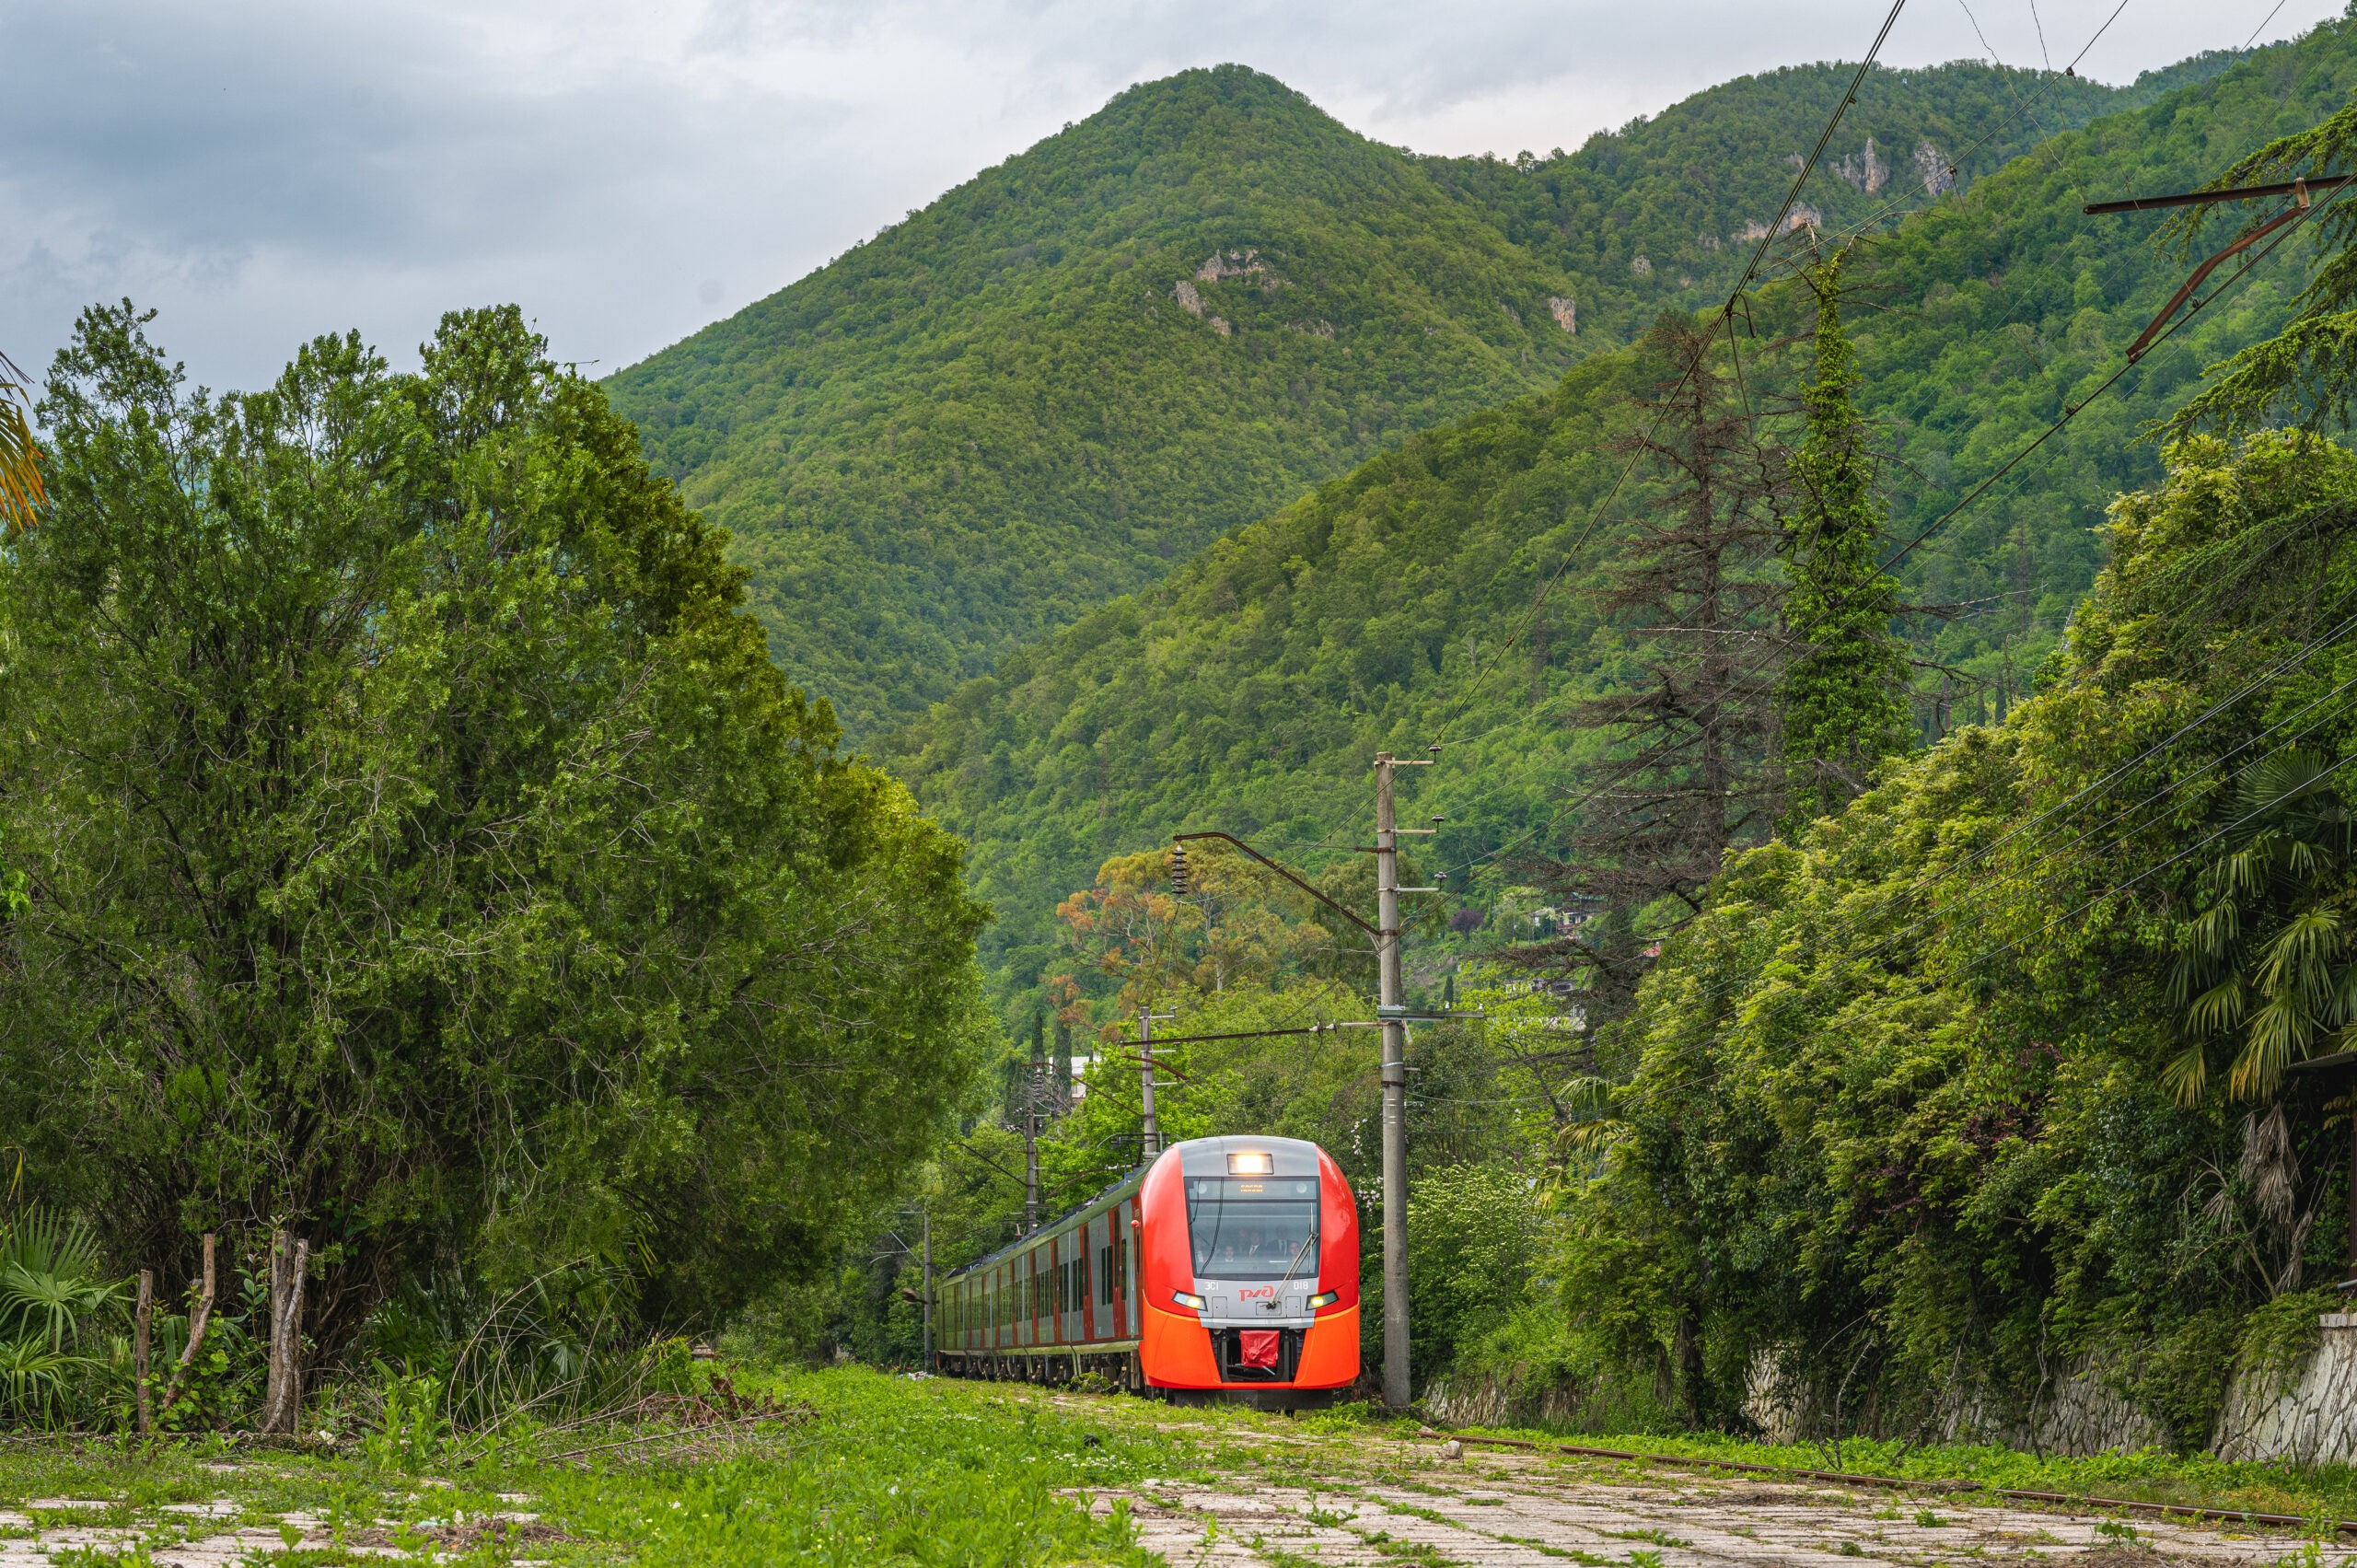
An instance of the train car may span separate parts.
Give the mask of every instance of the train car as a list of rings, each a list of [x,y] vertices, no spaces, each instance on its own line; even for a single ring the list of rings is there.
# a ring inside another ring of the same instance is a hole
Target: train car
[[[1335,1162],[1316,1144],[1292,1139],[1232,1136],[1184,1141],[1076,1209],[945,1279],[940,1285],[936,1366],[949,1375],[1062,1383],[1091,1372],[1123,1388],[1185,1402],[1234,1400],[1270,1409],[1322,1406],[1360,1375],[1357,1203]]]

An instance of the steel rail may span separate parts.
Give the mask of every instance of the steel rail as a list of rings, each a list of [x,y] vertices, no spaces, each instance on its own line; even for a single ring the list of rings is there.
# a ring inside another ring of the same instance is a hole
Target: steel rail
[[[2219,1508],[2024,1489],[1991,1487],[1970,1480],[1914,1479],[1768,1465],[1690,1456],[1622,1450],[1441,1432],[1426,1426],[1419,1429],[1418,1436],[1476,1445],[1639,1462],[1831,1481],[1839,1483],[1939,1493],[1983,1493],[1995,1497],[2055,1504],[2073,1505],[2228,1523],[2245,1523],[2300,1528],[2316,1522],[2305,1516],[2249,1510]],[[2357,1534],[2357,1520],[2334,1518],[2332,1524],[2339,1532]]]

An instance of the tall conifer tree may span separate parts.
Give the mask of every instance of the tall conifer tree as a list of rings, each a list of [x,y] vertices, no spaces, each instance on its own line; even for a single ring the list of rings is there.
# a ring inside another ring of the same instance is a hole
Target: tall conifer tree
[[[1638,916],[1667,900],[1677,917],[1694,912],[1732,844],[1766,836],[1781,783],[1773,764],[1779,646],[1774,610],[1782,589],[1771,561],[1779,532],[1780,457],[1761,440],[1714,353],[1715,335],[1681,316],[1665,313],[1645,340],[1660,385],[1637,405],[1643,425],[1621,447],[1641,456],[1652,490],[1625,547],[1586,597],[1591,610],[1630,639],[1633,668],[1620,690],[1577,706],[1570,722],[1610,734],[1616,744],[1582,783],[1588,804],[1564,858],[1529,867],[1534,882],[1586,918],[1525,951],[1529,963],[1581,970],[1589,983],[1591,1022],[1616,1013],[1643,972],[1651,934]]]
[[[1897,582],[1877,564],[1885,534],[1885,508],[1875,491],[1880,470],[1852,394],[1860,377],[1839,310],[1843,257],[1840,252],[1803,273],[1816,296],[1815,377],[1803,395],[1807,432],[1789,468],[1796,504],[1783,542],[1788,585],[1785,614],[1793,645],[1780,693],[1787,796],[1786,829],[1838,810],[1865,788],[1879,760],[1908,748],[1910,738],[1906,653],[1890,625],[1899,608]]]

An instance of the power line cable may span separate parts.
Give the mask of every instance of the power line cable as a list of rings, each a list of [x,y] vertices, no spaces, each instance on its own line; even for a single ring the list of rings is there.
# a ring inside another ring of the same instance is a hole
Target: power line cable
[[[1956,504],[1931,522],[1881,564],[1880,571],[1887,574],[1989,490],[2123,377],[2141,360],[2124,361],[2102,384],[2077,403],[2067,406],[2064,413]],[[2303,210],[2301,215],[2247,258],[2232,275],[2205,296],[2189,301],[2180,314],[2152,343],[2149,349],[2158,347],[2191,321],[2201,308],[2222,296],[2272,255],[2273,251],[2314,217],[2340,200],[2349,187],[2340,187],[2328,197]]]
[[[2243,50],[2248,51],[2258,36],[2282,10],[2285,0],[2277,0],[2277,2],[2246,41]]]
[[[1960,974],[1999,957],[2009,949],[2050,932],[2108,898],[2126,891],[2183,860],[2270,807],[2261,807],[2213,831],[2193,844],[2127,879],[2112,884],[2024,938],[2016,938],[1972,956],[1952,971]],[[2246,767],[2246,772],[2305,741],[2328,724],[2350,715],[2350,705],[2344,704],[2336,712],[2316,719],[2295,735],[2269,749]],[[1823,934],[1829,941],[1861,935],[1859,924],[1888,910],[1900,895],[1895,895],[1875,912],[1843,915],[1828,923]],[[1938,922],[1941,916],[1935,912],[1904,931],[1844,962],[1852,970],[1869,966],[1898,941]],[[1733,977],[1719,982],[1705,981],[1699,987],[1705,998],[1715,1003],[1726,1003],[1750,984],[1752,977]],[[1824,976],[1811,976],[1798,984],[1782,1001],[1788,1002],[1805,998],[1829,982]],[[2198,772],[2166,785],[2142,805],[2180,792],[2200,776]],[[2116,836],[2101,854],[2118,849],[2149,822]],[[2226,752],[2227,757],[2284,725],[2287,719]],[[2062,851],[2051,851],[2032,861],[2023,869],[2033,870]],[[1963,863],[1933,874],[1940,879],[1950,879],[1965,867]],[[2357,758],[2354,751],[2318,776],[2324,778]],[[1919,880],[1912,891],[1929,892],[1931,877]],[[2031,889],[2052,880],[2055,874],[2031,881]],[[1671,1086],[1683,1086],[1697,1081],[1689,1077]],[[2320,698],[2301,712],[2310,712],[2324,700]],[[1701,1082],[1718,1075],[1716,1068]]]

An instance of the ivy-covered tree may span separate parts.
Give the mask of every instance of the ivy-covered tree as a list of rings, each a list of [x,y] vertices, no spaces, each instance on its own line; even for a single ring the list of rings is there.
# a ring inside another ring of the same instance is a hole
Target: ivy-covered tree
[[[1906,648],[1891,629],[1899,607],[1898,582],[1879,566],[1887,515],[1876,491],[1880,467],[1854,398],[1859,382],[1854,350],[1842,324],[1840,308],[1843,255],[1838,252],[1804,271],[1816,299],[1815,374],[1805,391],[1805,435],[1790,465],[1794,505],[1782,547],[1789,578],[1784,614],[1794,647],[1783,676],[1780,701],[1787,792],[1785,824],[1791,828],[1838,810],[1866,788],[1880,760],[1910,749]]]
[[[778,1281],[821,1265],[838,1237],[932,1147],[977,1054],[971,942],[982,912],[961,892],[958,850],[888,778],[838,752],[835,725],[774,669],[720,532],[686,509],[595,387],[554,366],[514,308],[447,316],[414,375],[394,375],[354,336],[314,341],[268,390],[217,399],[188,391],[129,305],[87,312],[47,383],[50,505],[0,561],[0,833],[29,875],[29,905],[0,929],[0,1142],[27,1148],[40,1186],[99,1219],[114,1255],[165,1266],[191,1255],[196,1231],[291,1225],[325,1263],[310,1332],[332,1345],[389,1290],[431,1268],[511,1278],[580,1258],[625,1267],[649,1320],[707,1323]]]

